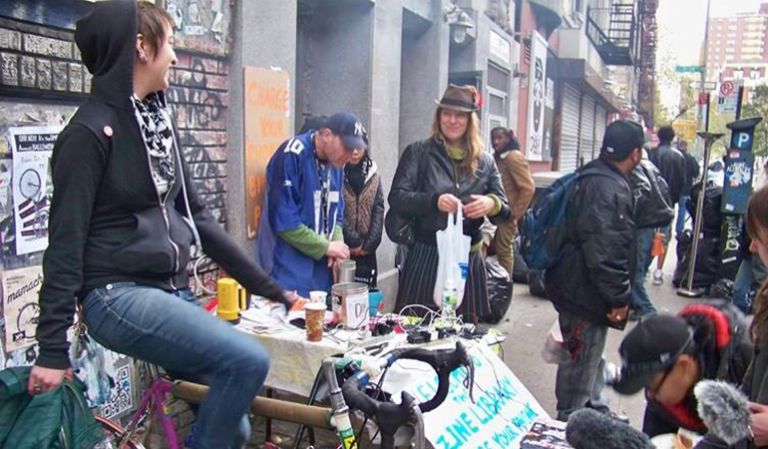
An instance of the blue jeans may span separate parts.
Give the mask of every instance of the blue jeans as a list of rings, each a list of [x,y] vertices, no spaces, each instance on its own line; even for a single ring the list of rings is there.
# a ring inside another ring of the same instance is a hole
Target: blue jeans
[[[678,202],[678,210],[676,220],[675,235],[681,235],[685,229],[685,225],[687,214],[687,203],[690,197],[686,195],[681,195]]]
[[[652,260],[651,251],[655,229],[653,228],[639,228],[636,233],[637,241],[637,260],[635,273],[631,291],[632,297],[632,309],[641,315],[656,313],[656,310],[650,299],[645,287],[645,277]]]
[[[605,386],[604,370],[605,364],[603,357],[608,329],[605,325],[595,324],[568,313],[559,312],[559,323],[565,345],[570,354],[570,360],[558,365],[556,378],[557,420],[567,421],[570,415],[577,410],[588,407],[607,414],[609,409],[602,393]]]
[[[83,301],[85,320],[91,336],[107,348],[177,372],[204,376],[210,380],[210,390],[200,407],[192,438],[194,449],[234,448],[242,443],[240,433],[244,431],[242,417],[247,414],[252,399],[259,392],[268,372],[269,364],[268,354],[253,338],[186,301],[180,301],[176,295],[154,288],[137,286],[133,283],[115,283],[91,291]]]

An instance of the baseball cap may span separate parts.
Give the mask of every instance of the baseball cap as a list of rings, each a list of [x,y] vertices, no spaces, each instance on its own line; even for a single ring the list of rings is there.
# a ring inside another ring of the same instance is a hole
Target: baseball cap
[[[684,319],[668,314],[658,314],[641,320],[624,338],[619,348],[622,361],[621,375],[619,381],[613,384],[613,388],[620,394],[628,395],[633,394],[645,388],[654,376],[671,368],[676,363],[677,359],[689,349],[693,340],[693,332]]]
[[[367,145],[364,138],[366,132],[360,120],[351,112],[343,111],[336,113],[329,117],[324,126],[340,137],[347,150],[352,150],[360,148],[367,149]]]
[[[608,125],[605,132],[601,148],[601,152],[615,157],[621,160],[625,159],[634,149],[642,147],[645,141],[645,137],[643,129],[641,125],[633,121],[627,120],[616,120]]]

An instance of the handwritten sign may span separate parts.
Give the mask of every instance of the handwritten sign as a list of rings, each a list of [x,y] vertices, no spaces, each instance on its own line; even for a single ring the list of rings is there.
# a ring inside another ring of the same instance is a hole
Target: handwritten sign
[[[437,449],[502,449],[517,447],[534,422],[549,418],[547,413],[508,367],[483,343],[468,349],[475,365],[475,378],[472,403],[469,392],[463,384],[467,374],[463,367],[453,371],[448,397],[438,408],[424,415],[426,437]],[[399,398],[401,390],[407,391],[421,403],[433,397],[438,387],[438,378],[425,364],[404,359],[395,364],[409,374],[397,377],[398,388],[394,396]]]
[[[277,148],[289,137],[290,99],[290,75],[284,71],[250,67],[246,67],[244,75],[245,89],[245,154],[247,191],[246,192],[246,238],[252,239],[256,237],[263,206],[266,183],[266,166]]]

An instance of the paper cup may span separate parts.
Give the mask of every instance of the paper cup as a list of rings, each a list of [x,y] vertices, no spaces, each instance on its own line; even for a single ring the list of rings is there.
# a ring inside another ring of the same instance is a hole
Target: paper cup
[[[311,291],[309,292],[310,302],[326,305],[325,304],[326,302],[327,292],[323,291]]]
[[[324,319],[326,308],[324,303],[319,304],[310,302],[305,305],[305,319],[307,335],[307,340],[313,342],[322,341]]]

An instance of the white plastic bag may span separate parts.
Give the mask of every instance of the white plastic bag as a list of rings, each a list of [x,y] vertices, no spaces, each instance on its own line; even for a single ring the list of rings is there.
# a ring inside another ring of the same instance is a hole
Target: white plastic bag
[[[551,364],[561,364],[566,363],[571,359],[570,354],[565,345],[561,331],[558,318],[556,318],[550,329],[545,341],[541,354],[544,361]]]
[[[436,237],[439,258],[433,295],[433,299],[436,305],[441,306],[444,287],[447,279],[452,279],[457,291],[457,308],[462,303],[466,280],[462,275],[460,264],[464,264],[468,267],[471,238],[463,234],[463,217],[461,207],[456,213],[448,215],[446,230],[437,230]]]

